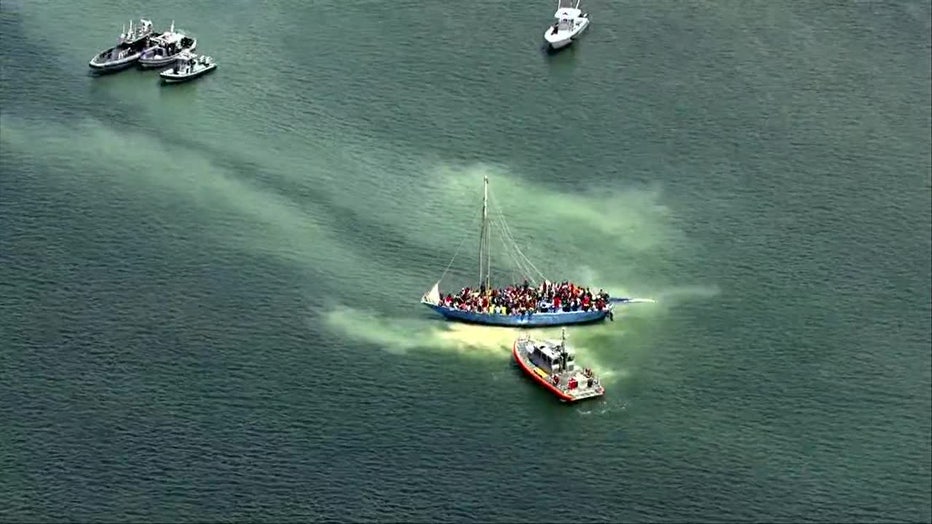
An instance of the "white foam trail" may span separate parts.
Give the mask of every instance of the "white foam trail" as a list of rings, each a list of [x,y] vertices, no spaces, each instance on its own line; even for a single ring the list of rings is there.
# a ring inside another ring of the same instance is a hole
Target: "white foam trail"
[[[621,305],[643,303],[656,303],[655,299],[645,298],[626,298],[622,299],[618,298],[613,298],[611,301],[617,305]]]

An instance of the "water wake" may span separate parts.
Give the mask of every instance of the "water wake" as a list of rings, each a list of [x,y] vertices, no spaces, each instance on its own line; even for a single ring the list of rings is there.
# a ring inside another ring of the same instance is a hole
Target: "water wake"
[[[371,310],[363,310],[346,307],[337,307],[325,314],[325,324],[339,336],[370,344],[395,355],[404,355],[416,350],[425,351],[447,352],[485,360],[506,362],[511,359],[511,350],[515,339],[529,332],[515,328],[491,327],[463,324],[436,320],[387,317]],[[568,331],[568,341],[577,352],[580,362],[599,370],[600,377],[607,383],[626,377],[628,373],[618,365],[618,356],[610,353],[619,349],[621,340],[625,333],[619,326],[606,324],[586,327]],[[530,330],[531,336],[555,340],[560,338],[560,328]],[[605,344],[606,339],[615,340],[614,344]]]

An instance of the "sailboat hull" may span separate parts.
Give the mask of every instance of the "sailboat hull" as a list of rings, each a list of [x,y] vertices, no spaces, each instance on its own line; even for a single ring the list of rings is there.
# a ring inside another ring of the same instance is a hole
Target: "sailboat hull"
[[[469,312],[437,305],[425,303],[426,306],[438,313],[448,320],[466,323],[492,326],[530,328],[537,327],[548,327],[587,324],[603,321],[612,314],[610,309],[584,311],[554,312],[543,313],[539,312],[521,315],[514,314],[510,315]]]

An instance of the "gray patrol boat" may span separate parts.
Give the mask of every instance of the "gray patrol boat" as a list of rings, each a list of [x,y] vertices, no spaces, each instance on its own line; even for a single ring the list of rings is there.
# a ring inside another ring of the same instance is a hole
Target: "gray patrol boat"
[[[89,61],[89,68],[98,73],[105,73],[118,71],[129,67],[135,64],[143,53],[149,46],[149,39],[153,34],[153,25],[150,20],[140,19],[139,25],[134,25],[131,19],[128,30],[124,29],[119,38],[117,45],[100,52]]]

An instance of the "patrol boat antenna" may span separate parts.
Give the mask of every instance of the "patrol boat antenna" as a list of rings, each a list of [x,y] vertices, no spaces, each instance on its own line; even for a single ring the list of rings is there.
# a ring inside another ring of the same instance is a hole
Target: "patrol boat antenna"
[[[565,328],[561,328],[561,340],[560,347],[561,367],[561,371],[567,371],[567,364],[568,354],[566,348],[566,333]]]

